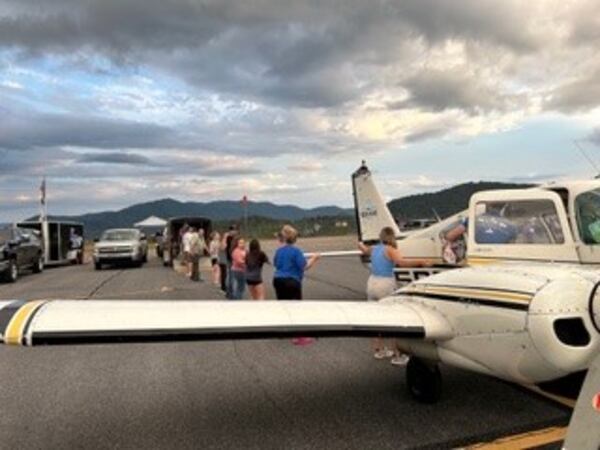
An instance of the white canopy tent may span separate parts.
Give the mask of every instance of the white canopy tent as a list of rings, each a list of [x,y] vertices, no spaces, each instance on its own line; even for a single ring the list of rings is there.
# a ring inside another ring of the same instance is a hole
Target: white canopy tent
[[[163,219],[156,216],[151,216],[141,221],[134,224],[134,227],[141,228],[148,228],[163,227],[166,225],[167,221]]]

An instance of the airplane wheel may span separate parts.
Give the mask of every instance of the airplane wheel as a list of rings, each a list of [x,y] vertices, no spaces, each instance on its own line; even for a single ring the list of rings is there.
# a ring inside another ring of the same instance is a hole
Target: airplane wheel
[[[418,358],[411,357],[407,365],[406,374],[407,385],[410,395],[418,401],[424,403],[435,403],[441,398],[442,385],[441,374],[438,366],[429,364]]]

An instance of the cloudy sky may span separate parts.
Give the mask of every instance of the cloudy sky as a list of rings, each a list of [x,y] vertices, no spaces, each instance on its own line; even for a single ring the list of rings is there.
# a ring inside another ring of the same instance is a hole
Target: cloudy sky
[[[533,181],[595,175],[575,145],[600,164],[600,5],[599,1],[365,0],[237,0],[0,0],[0,222],[19,219],[37,212],[41,177],[47,176],[50,213],[77,213],[124,207],[137,202],[169,196],[183,200],[252,199],[311,206],[334,204],[349,206],[352,201],[348,175],[366,158],[388,197],[441,189],[459,182],[475,180]]]

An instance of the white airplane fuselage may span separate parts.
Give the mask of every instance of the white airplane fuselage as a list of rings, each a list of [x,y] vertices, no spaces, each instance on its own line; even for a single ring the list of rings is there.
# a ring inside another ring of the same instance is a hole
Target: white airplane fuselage
[[[517,382],[531,384],[555,379],[585,369],[600,350],[600,296],[596,291],[600,278],[596,271],[572,265],[548,264],[532,265],[507,264],[500,266],[458,269],[444,272],[416,282],[398,291],[396,296],[383,301],[405,302],[441,315],[448,321],[455,335],[448,340],[430,341],[400,340],[400,347],[409,353],[424,359],[440,361],[447,364]]]
[[[442,315],[454,332],[450,339],[431,341],[400,340],[400,345],[406,352],[426,360],[436,361],[521,383],[538,383],[555,379],[586,369],[600,350],[600,295],[595,295],[600,281],[600,180],[575,181],[524,189],[478,192],[471,197],[468,209],[429,227],[404,236],[400,233],[382,196],[375,185],[370,170],[363,164],[352,177],[360,241],[376,244],[382,226],[390,227],[397,232],[399,250],[406,259],[428,259],[434,263],[433,267],[397,267],[396,277],[401,287],[388,301],[412,303],[425,315],[429,313]],[[466,223],[464,241],[466,248],[465,259],[459,264],[448,264],[442,259],[445,233],[458,223]]]

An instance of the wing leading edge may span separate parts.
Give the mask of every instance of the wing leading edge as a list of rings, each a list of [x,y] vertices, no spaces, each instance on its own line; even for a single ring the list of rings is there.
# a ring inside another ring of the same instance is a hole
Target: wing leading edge
[[[361,337],[378,336],[428,340],[449,338],[452,334],[451,327],[443,317],[431,310],[426,310],[409,301],[391,300],[382,302],[295,301],[173,301],[115,300],[92,301],[62,300],[23,302],[17,301],[0,303],[0,341],[10,345],[51,345],[141,342],[282,338],[306,335],[317,337]]]

